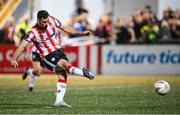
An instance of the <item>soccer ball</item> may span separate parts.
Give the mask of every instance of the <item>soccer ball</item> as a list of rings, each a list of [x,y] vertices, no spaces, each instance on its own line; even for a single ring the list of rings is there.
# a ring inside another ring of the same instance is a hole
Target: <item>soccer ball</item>
[[[155,81],[154,87],[155,91],[159,94],[161,95],[165,95],[169,92],[170,88],[170,86],[168,82],[164,80],[160,80],[156,82]]]

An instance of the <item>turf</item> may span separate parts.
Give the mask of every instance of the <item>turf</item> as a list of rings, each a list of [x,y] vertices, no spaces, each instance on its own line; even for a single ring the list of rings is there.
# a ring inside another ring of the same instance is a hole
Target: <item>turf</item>
[[[78,78],[70,75],[68,89],[65,97],[65,101],[73,106],[72,108],[65,108],[53,107],[55,96],[55,88],[57,79],[52,75],[42,75],[42,77],[38,78],[36,82],[36,86],[34,92],[28,92],[27,88],[28,80],[22,81],[20,75],[0,75],[0,114],[180,114],[180,77],[166,76],[167,77],[147,76],[142,77],[130,76],[98,76],[95,80],[91,81],[84,78]],[[153,89],[153,83],[158,80],[163,79],[168,81],[171,85],[171,89],[169,93],[165,96],[161,96],[155,93]]]

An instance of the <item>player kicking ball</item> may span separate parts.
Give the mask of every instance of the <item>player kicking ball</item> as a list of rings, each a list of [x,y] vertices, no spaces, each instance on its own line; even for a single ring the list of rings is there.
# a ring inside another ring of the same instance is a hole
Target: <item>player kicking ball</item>
[[[83,77],[83,76],[86,77],[91,80],[94,79],[94,75],[89,71],[86,68],[80,69],[71,65],[69,62],[67,57],[60,45],[58,39],[59,39],[56,35],[56,34],[58,30],[59,29],[69,34],[76,34],[84,36],[91,34],[91,32],[89,31],[80,32],[76,30],[71,27],[65,27],[61,24],[59,20],[58,20],[52,16],[50,16],[48,12],[44,10],[40,10],[37,14],[37,22],[30,30],[24,38],[16,50],[11,61],[11,65],[15,66],[13,67],[18,67],[18,61],[17,63],[18,58],[21,54],[24,49],[29,43],[33,43],[38,50],[40,54],[44,64],[48,69],[55,73],[58,77],[58,81],[56,86],[57,88],[56,99],[54,105],[54,106],[63,107],[61,106],[68,107],[72,107],[72,106],[64,102],[64,96],[66,92],[67,82],[67,72],[71,74],[76,75]]]

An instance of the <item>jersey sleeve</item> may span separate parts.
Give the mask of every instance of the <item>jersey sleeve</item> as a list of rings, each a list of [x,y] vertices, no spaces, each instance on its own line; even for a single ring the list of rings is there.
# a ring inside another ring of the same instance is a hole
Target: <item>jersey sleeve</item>
[[[29,31],[25,36],[26,37],[22,38],[29,42],[33,41],[34,36],[33,32]]]
[[[52,16],[49,17],[51,18],[54,25],[58,28],[60,28],[61,24],[61,22],[59,20]]]

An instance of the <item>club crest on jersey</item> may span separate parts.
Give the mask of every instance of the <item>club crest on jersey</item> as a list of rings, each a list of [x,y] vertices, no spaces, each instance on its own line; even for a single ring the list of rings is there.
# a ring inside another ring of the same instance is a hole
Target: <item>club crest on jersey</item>
[[[51,57],[51,61],[55,62],[53,61],[57,60],[53,57],[52,59]]]

